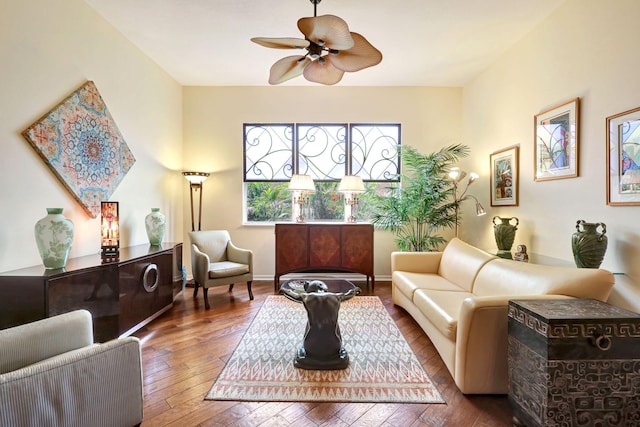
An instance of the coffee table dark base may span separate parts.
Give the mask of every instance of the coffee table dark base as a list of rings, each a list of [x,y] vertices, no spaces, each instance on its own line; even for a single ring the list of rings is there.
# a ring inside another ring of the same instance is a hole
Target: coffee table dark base
[[[338,353],[331,356],[315,357],[307,357],[305,348],[301,346],[298,350],[294,359],[294,366],[297,368],[309,370],[337,370],[346,369],[349,365],[349,357],[347,352],[342,346]]]

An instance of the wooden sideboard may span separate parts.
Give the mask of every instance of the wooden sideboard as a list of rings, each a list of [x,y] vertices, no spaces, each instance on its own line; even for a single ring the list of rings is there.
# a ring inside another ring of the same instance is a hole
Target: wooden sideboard
[[[274,289],[278,289],[281,275],[290,273],[305,272],[340,272],[359,273],[367,276],[367,286],[370,278],[372,289],[375,284],[374,270],[373,225],[366,223],[277,223],[275,227],[275,264]]]
[[[162,246],[139,245],[120,249],[119,260],[112,263],[103,263],[99,254],[69,259],[65,269],[47,270],[42,265],[0,273],[0,329],[18,325],[78,309],[86,309],[91,312],[94,326],[94,341],[100,342],[130,334],[172,307],[174,296],[182,286],[182,243],[163,243]]]

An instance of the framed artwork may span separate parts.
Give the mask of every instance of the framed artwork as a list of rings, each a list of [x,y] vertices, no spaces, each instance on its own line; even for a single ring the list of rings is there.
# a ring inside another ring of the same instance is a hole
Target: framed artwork
[[[491,195],[491,206],[518,206],[518,191],[519,169],[519,146],[514,146],[495,152],[490,155],[490,167],[491,175],[490,179]]]
[[[535,115],[534,120],[534,161],[535,181],[541,181],[577,177],[578,173],[579,133],[579,97],[570,101]]]
[[[607,140],[607,204],[615,206],[622,205],[640,205],[640,107],[635,109],[623,112],[606,118]]]
[[[88,81],[53,109],[21,133],[62,183],[93,219],[101,214],[101,202],[108,200],[135,162],[134,158],[93,82]]]

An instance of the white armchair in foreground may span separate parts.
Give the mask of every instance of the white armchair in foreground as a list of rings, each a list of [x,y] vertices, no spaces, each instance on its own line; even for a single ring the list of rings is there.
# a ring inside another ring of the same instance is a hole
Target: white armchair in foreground
[[[91,314],[84,309],[63,314],[0,331],[0,426],[90,426],[129,427],[141,424],[143,416],[143,391],[140,342],[136,337],[121,338],[94,345]]]

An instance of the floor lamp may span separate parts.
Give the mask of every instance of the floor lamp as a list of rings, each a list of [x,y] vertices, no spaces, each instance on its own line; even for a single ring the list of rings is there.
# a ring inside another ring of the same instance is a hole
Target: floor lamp
[[[183,172],[183,174],[190,184],[190,191],[191,213],[192,231],[195,231],[194,208],[193,193],[199,190],[198,224],[198,231],[202,230],[201,229],[202,197],[202,192],[203,182],[211,174],[203,172]]]
[[[469,187],[473,182],[479,178],[479,175],[473,172],[469,173],[469,178],[463,192],[458,196],[458,184],[467,174],[467,172],[459,169],[458,166],[450,169],[449,175],[453,183],[453,191],[455,206],[455,236],[458,237],[459,206],[461,202],[469,198],[473,199],[476,203],[476,215],[481,216],[487,213],[476,197],[467,193]]]

